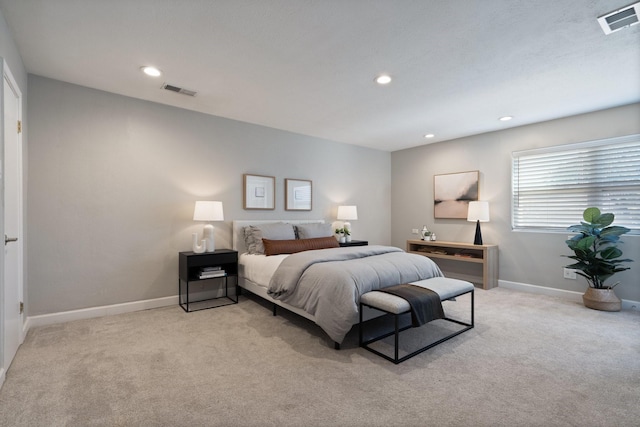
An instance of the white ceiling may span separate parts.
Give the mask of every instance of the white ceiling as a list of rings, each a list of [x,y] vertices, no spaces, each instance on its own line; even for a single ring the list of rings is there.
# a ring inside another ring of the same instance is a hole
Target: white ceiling
[[[153,0],[0,0],[0,9],[10,27],[29,73],[142,99],[336,141],[390,151],[607,108],[640,101],[640,24],[606,36],[595,18],[626,5],[634,0]],[[195,99],[160,89],[163,82],[199,92]],[[165,73],[155,80],[139,72],[142,65],[156,65]],[[373,78],[380,73],[388,73],[395,79],[387,86],[374,85]],[[511,122],[497,121],[503,115],[515,116]],[[423,138],[425,133],[437,134],[431,141]]]

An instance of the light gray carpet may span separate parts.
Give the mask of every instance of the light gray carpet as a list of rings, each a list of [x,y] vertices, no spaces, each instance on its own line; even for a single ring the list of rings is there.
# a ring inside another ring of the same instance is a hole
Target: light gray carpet
[[[186,314],[178,306],[32,329],[17,354],[0,394],[0,426],[640,426],[640,312],[605,313],[584,308],[580,304],[498,288],[488,291],[476,290],[476,328],[440,345],[397,366],[358,347],[355,328],[340,351],[335,351],[327,337],[315,325],[288,312],[273,318],[270,307],[243,295],[240,304]],[[459,308],[467,301],[447,303]]]

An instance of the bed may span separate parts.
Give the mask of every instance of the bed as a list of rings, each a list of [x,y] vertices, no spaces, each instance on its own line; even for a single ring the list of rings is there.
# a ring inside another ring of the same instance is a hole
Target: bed
[[[265,247],[255,249],[254,244],[261,245],[261,231],[256,235],[254,242],[245,235],[245,229],[254,233],[261,229],[269,239],[264,241],[265,245],[273,243],[298,243],[316,241],[331,243],[329,237],[335,240],[332,235],[322,238],[312,235],[317,230],[323,230],[324,235],[331,232],[323,220],[243,220],[233,222],[233,248],[239,252],[239,269],[238,286],[274,304],[274,309],[279,306],[308,319],[318,324],[336,344],[337,348],[353,325],[358,323],[359,317],[358,307],[360,295],[375,289],[421,280],[442,275],[437,265],[427,257],[407,253],[398,248],[378,245],[347,247],[334,247],[287,254],[264,255]],[[301,242],[290,240],[292,236]],[[272,248],[268,245],[267,252]]]

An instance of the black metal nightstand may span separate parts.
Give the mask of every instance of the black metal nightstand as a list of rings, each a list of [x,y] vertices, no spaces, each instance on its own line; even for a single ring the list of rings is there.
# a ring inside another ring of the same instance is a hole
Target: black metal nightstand
[[[213,252],[204,253],[184,252],[179,252],[179,304],[186,312],[190,312],[238,303],[238,293],[234,294],[235,299],[230,296],[228,282],[229,277],[234,278],[237,289],[238,259],[237,251],[225,249],[221,249]],[[204,297],[195,301],[189,300],[194,290],[189,288],[191,282],[202,282],[201,286],[196,292],[204,295]],[[224,295],[212,297],[212,293],[216,292],[216,296],[220,291],[217,286],[213,289],[205,290],[207,286],[217,284],[224,278]]]
[[[368,245],[368,241],[362,240],[352,240],[349,242],[340,243],[338,244],[342,247],[357,246],[366,246]]]

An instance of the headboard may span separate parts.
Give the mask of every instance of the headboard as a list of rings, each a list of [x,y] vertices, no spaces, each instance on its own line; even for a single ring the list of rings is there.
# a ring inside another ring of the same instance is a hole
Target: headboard
[[[248,251],[245,245],[244,234],[244,227],[251,225],[256,225],[282,222],[292,224],[326,223],[324,220],[238,220],[233,222],[233,232],[232,239],[233,249],[238,251],[239,255]]]

